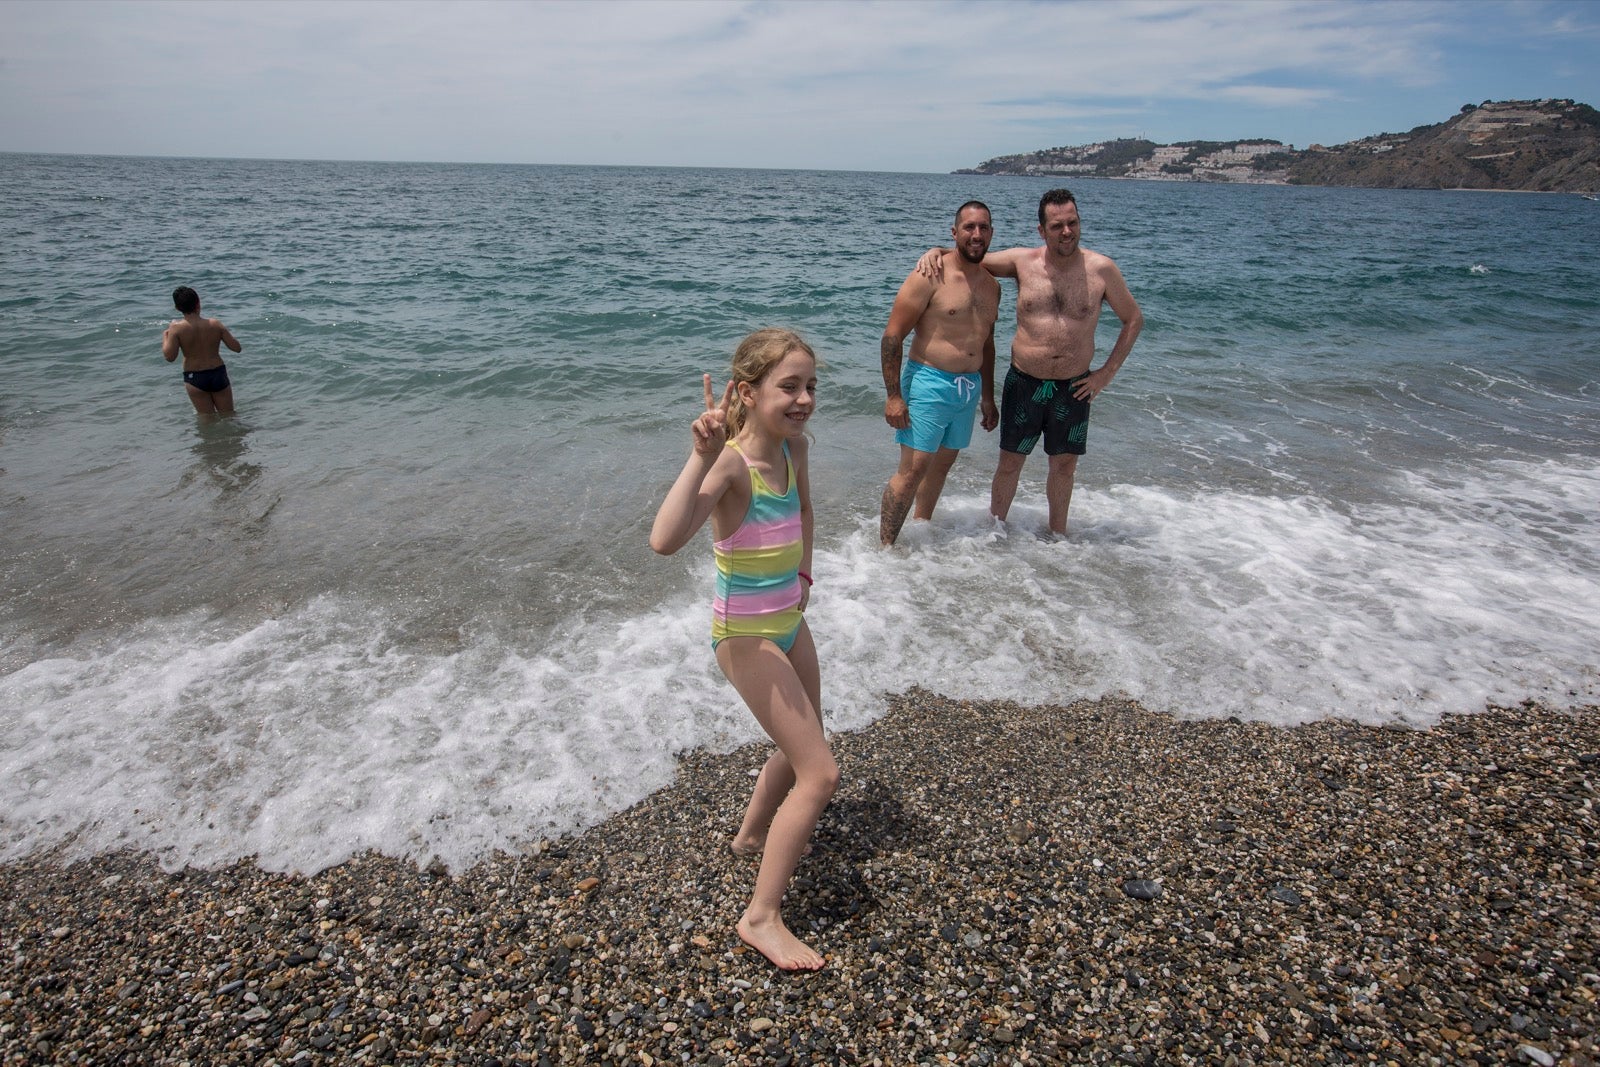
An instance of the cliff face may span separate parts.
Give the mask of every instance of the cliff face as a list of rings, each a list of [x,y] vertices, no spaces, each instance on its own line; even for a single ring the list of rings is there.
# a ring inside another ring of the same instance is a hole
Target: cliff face
[[[1295,183],[1404,188],[1470,188],[1545,191],[1585,191],[1600,188],[1600,113],[1585,105],[1551,100],[1488,103],[1464,112],[1441,124],[1419,127],[1405,134],[1383,134],[1327,149],[1296,152],[1288,170],[1288,180]]]
[[[1570,100],[1489,102],[1468,106],[1448,121],[1398,134],[1382,134],[1334,146],[1297,150],[1266,139],[1230,142],[1194,142],[1165,146],[1146,141],[1117,141],[1094,145],[1055,148],[990,160],[966,173],[1087,175],[1175,180],[1239,181],[1397,188],[1455,188],[1579,192],[1600,190],[1600,111]]]

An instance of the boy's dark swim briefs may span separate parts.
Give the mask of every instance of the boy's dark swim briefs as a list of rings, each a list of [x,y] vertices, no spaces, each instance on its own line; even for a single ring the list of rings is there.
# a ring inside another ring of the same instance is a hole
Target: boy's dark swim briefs
[[[217,393],[230,388],[230,382],[224,364],[204,370],[183,372],[183,382],[207,393]]]
[[[1030,454],[1042,433],[1046,454],[1053,455],[1068,453],[1082,456],[1086,450],[1086,439],[1091,403],[1074,398],[1075,387],[1087,374],[1064,380],[1048,380],[1036,378],[1012,367],[1008,371],[1003,388],[1000,449],[1025,455]]]

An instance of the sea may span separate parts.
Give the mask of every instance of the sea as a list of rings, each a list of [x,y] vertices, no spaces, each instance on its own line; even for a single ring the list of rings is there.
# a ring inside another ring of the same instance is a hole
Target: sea
[[[798,328],[822,358],[812,454],[816,544],[811,609],[830,730],[864,729],[908,690],[1039,706],[1122,697],[1187,720],[1235,717],[1285,727],[1330,717],[1404,729],[1523,700],[1565,709],[1600,701],[1600,205],[1572,195],[1283,187],[1074,179],[1086,246],[1115,258],[1146,317],[1136,349],[1095,408],[1065,541],[1047,536],[1043,458],[1030,459],[1003,538],[986,513],[997,441],[978,429],[932,519],[879,548],[878,501],[899,454],[884,420],[879,341],[897,287],[970,197],[991,205],[997,248],[1037,244],[1037,197],[1063,178],[890,173],[90,157],[6,154],[0,164],[0,859],[141,850],[169,868],[251,860],[270,870],[314,872],[368,850],[456,869],[594,825],[671,782],[682,753],[732,750],[762,735],[712,660],[708,632],[714,570],[707,532],[670,558],[646,546],[654,511],[685,459],[707,372],[721,384],[737,341],[763,325]],[[239,411],[232,419],[197,418],[159,344],[177,284],[191,285],[244,344],[227,358]],[[1014,323],[1014,286],[1005,282],[997,339],[1002,375]],[[1102,359],[1119,327],[1107,310],[1097,336]]]

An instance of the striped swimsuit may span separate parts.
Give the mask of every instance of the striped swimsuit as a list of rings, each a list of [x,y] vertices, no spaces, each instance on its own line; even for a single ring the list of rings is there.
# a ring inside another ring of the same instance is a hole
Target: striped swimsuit
[[[787,493],[775,494],[746,456],[739,452],[747,467],[751,488],[751,504],[739,528],[730,536],[713,544],[718,574],[713,605],[712,647],[727,637],[748,636],[770,639],[786,654],[793,645],[803,618],[800,609],[801,589],[798,571],[804,553],[799,494],[787,443],[783,447],[787,473]]]

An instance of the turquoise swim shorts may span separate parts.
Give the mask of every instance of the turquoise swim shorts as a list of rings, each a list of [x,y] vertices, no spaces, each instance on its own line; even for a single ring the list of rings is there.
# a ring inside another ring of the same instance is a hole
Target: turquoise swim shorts
[[[935,452],[942,448],[960,450],[970,443],[979,398],[981,379],[978,373],[953,374],[920,362],[906,360],[901,375],[901,392],[907,403],[911,424],[908,429],[896,431],[896,442],[920,452]]]

